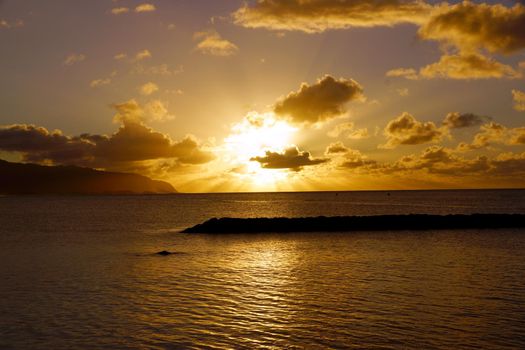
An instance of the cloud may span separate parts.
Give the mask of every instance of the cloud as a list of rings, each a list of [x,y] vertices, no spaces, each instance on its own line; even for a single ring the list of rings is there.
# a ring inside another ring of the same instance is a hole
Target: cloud
[[[306,166],[312,166],[324,163],[328,161],[328,159],[317,158],[312,158],[309,152],[305,151],[301,151],[296,147],[290,147],[282,153],[267,151],[264,157],[254,157],[249,160],[261,163],[262,167],[268,169],[289,169],[295,171],[299,171]]]
[[[157,122],[163,122],[175,119],[175,117],[169,113],[166,107],[162,101],[158,100],[154,100],[147,103],[144,107],[145,115],[148,116],[148,121]]]
[[[387,176],[395,174],[397,179],[406,177],[412,181],[418,181],[418,179],[427,179],[429,175],[446,177],[433,178],[439,181],[449,181],[454,178],[461,178],[467,176],[477,176],[480,180],[492,182],[501,177],[513,178],[525,173],[525,152],[520,154],[510,153],[502,153],[491,159],[486,156],[480,156],[470,159],[459,156],[456,150],[450,149],[442,146],[432,145],[416,155],[405,155],[395,162],[380,163],[370,159],[357,150],[352,150],[339,143],[334,143],[328,147],[336,149],[332,153],[327,151],[327,155],[331,155],[338,161],[339,167],[355,173],[364,173],[370,176]]]
[[[487,172],[490,168],[490,162],[488,158],[483,156],[472,159],[466,159],[455,155],[453,150],[440,146],[431,146],[424,150],[419,155],[405,156],[395,163],[386,165],[384,168],[386,172],[415,171],[422,171],[433,174],[438,174],[450,176],[463,176],[475,173],[482,174]]]
[[[467,52],[469,53],[449,54],[443,54],[438,62],[430,64],[419,69],[419,72],[412,68],[400,68],[391,70],[386,73],[386,77],[399,77],[411,80],[428,79],[438,78],[464,80],[477,79],[517,79],[523,77],[522,69],[517,69],[475,52]]]
[[[174,116],[170,115],[167,109],[160,100],[151,101],[142,106],[134,99],[121,103],[111,105],[118,112],[114,117],[114,121],[118,123],[133,122],[133,123],[152,122],[161,122],[174,119]]]
[[[148,50],[146,49],[139,52],[135,55],[135,59],[136,61],[140,61],[151,58],[152,56],[151,52]]]
[[[365,139],[369,137],[370,136],[367,128],[360,128],[362,129],[358,129],[351,132],[347,135],[347,138],[357,140],[361,139]]]
[[[85,56],[87,55],[74,53],[69,55],[68,55],[63,62],[64,65],[70,66],[77,63],[84,61],[87,57]]]
[[[114,15],[118,15],[127,13],[131,10],[127,7],[115,7],[117,8],[112,8],[110,12]]]
[[[463,113],[454,112],[447,114],[443,122],[443,125],[450,129],[465,128],[480,125],[490,118],[480,116],[470,113]]]
[[[473,140],[470,144],[466,143],[460,143],[457,148],[457,151],[464,152],[491,146],[497,144],[501,144],[510,146],[521,145],[525,145],[525,127],[509,128],[494,122],[490,122],[481,126],[479,132],[474,136]]]
[[[104,138],[97,143],[96,151],[95,155],[99,158],[112,162],[132,162],[161,159],[176,158],[182,163],[191,164],[202,164],[210,161],[214,158],[212,154],[201,149],[199,144],[193,136],[187,136],[183,140],[175,142],[166,135],[155,131],[141,123],[131,122],[127,121],[120,127],[118,131],[109,137]]]
[[[480,126],[480,133],[476,134],[473,141],[472,145],[474,148],[478,148],[485,147],[489,145],[494,142],[499,143],[503,141],[507,132],[507,128],[500,124],[493,122]]]
[[[512,145],[525,145],[525,127],[522,127],[518,128],[510,129],[511,136],[510,143]]]
[[[360,84],[353,80],[342,79],[336,79],[331,76],[326,75],[311,86],[304,82],[298,91],[290,93],[275,104],[274,111],[277,115],[287,118],[293,123],[302,124],[312,124],[321,123],[343,115],[346,112],[345,105],[352,101],[364,99],[363,90]]]
[[[116,168],[128,163],[162,159],[175,159],[181,163],[188,164],[200,164],[208,162],[214,158],[213,154],[202,147],[195,137],[190,135],[179,141],[174,141],[168,136],[155,131],[139,122],[124,119],[117,132],[109,136],[84,134],[72,137],[63,135],[61,131],[50,132],[46,128],[23,124],[4,126],[0,126],[0,150],[7,152],[13,152],[20,153],[24,161],[57,164],[72,164],[84,166],[111,168]]]
[[[406,112],[395,119],[389,122],[384,131],[384,133],[387,138],[387,142],[385,145],[381,145],[382,148],[394,148],[400,145],[415,145],[440,141],[446,134],[446,130],[439,128],[432,122],[418,122],[413,116]]]
[[[23,27],[25,24],[25,22],[23,20],[19,19],[15,21],[12,21],[10,22],[4,19],[0,19],[0,29],[10,29]]]
[[[335,126],[335,127],[326,134],[330,137],[336,138],[346,133],[346,137],[350,139],[364,139],[369,137],[369,133],[367,128],[363,128],[354,130],[354,122],[347,122]]]
[[[140,93],[145,96],[148,96],[158,91],[159,89],[158,85],[152,82],[148,82],[140,87]]]
[[[344,155],[344,161],[340,165],[341,167],[349,169],[354,169],[365,168],[368,170],[370,170],[378,167],[378,163],[376,161],[369,159],[365,156],[358,150],[349,149]]]
[[[196,50],[204,54],[212,55],[217,56],[230,56],[234,55],[238,52],[239,48],[231,42],[221,37],[220,34],[212,30],[213,31],[198,32],[194,34],[194,39],[200,40],[196,47]]]
[[[110,75],[110,76],[106,78],[96,79],[91,81],[90,86],[90,87],[94,88],[98,88],[98,87],[111,84],[112,80],[117,74],[116,70],[115,72],[114,70]]]
[[[418,73],[415,69],[411,68],[399,68],[388,71],[386,74],[387,77],[403,77],[410,80],[415,80],[419,79]]]
[[[90,86],[90,87],[95,88],[106,85],[108,85],[111,83],[111,79],[109,78],[104,78],[102,79],[96,79],[91,81]]]
[[[354,129],[354,123],[352,122],[347,122],[345,123],[339,124],[335,126],[332,130],[330,130],[327,134],[329,137],[336,138],[340,136],[342,134],[346,132],[351,131]]]
[[[470,1],[463,1],[456,4],[443,3],[434,7],[425,21],[421,23],[418,32],[419,37],[424,40],[433,40],[441,43],[441,48],[444,53],[438,62],[430,64],[417,71],[411,68],[402,68],[388,71],[386,76],[397,77],[403,77],[414,80],[424,78],[429,79],[436,78],[459,79],[516,79],[524,77],[521,64],[516,69],[487,56],[486,52],[501,54],[511,54],[525,48],[525,6],[519,4],[509,7],[502,4],[475,3]]]
[[[76,161],[82,163],[90,159],[95,146],[91,140],[82,136],[74,137],[69,137],[62,134],[60,130],[50,131],[44,128],[32,125],[20,124],[14,124],[16,125],[0,126],[0,150],[6,152],[14,152],[21,153],[24,161],[35,161],[42,162],[46,160],[56,160],[61,164],[65,164]]]
[[[508,176],[525,175],[525,152],[524,152],[520,154],[508,153],[504,153],[497,156],[491,163],[492,167],[491,172],[504,176]]]
[[[122,60],[127,58],[127,54],[125,53],[119,53],[115,55],[114,54],[114,59],[117,60]]]
[[[524,92],[517,90],[512,90],[512,94],[514,103],[514,109],[517,111],[525,111],[525,92]]]
[[[325,154],[328,155],[339,154],[343,153],[347,153],[349,150],[342,142],[338,141],[339,142],[331,143],[326,149]]]
[[[152,12],[156,10],[156,8],[153,4],[145,3],[137,6],[136,5],[135,12],[138,13]]]
[[[252,6],[247,3],[232,14],[235,24],[250,28],[262,28],[279,31],[288,30],[293,30],[311,33],[317,33],[333,29],[343,29],[355,27],[391,26],[403,23],[422,23],[428,15],[432,7],[423,1],[381,0],[264,0],[255,2]]]
[[[132,73],[141,74],[147,74],[167,76],[173,76],[184,72],[184,68],[181,64],[176,68],[171,68],[166,64],[162,64],[154,66],[146,67],[140,64],[138,64],[133,68]]]
[[[474,79],[506,78],[511,79],[519,78],[522,76],[521,72],[517,71],[510,66],[501,63],[478,53],[461,53],[449,55],[445,53],[438,62],[431,64],[420,69],[420,76],[424,78]]]
[[[400,95],[398,96],[404,97],[409,96],[410,92],[409,94],[409,89],[407,88],[399,88],[401,89],[397,89],[396,92]]]
[[[378,167],[378,163],[374,160],[370,160],[367,156],[363,155],[360,151],[348,148],[341,142],[336,142],[330,144],[325,151],[325,155],[330,156],[334,156],[340,160],[339,167],[349,169],[362,169],[366,168],[368,170],[374,169]]]
[[[467,0],[453,5],[443,4],[436,9],[425,23],[420,28],[418,33],[421,38],[428,40],[435,40],[453,45],[463,51],[472,51],[482,48],[494,53],[509,54],[525,48],[525,7],[521,4],[516,4],[510,8],[500,4],[474,3]]]

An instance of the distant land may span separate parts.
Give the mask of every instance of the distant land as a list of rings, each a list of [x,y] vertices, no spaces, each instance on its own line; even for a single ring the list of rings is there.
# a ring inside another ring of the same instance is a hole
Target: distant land
[[[144,194],[177,193],[174,187],[168,182],[153,180],[145,176],[128,173],[108,172],[74,166],[45,166],[33,164],[14,163],[0,160],[0,194],[75,194],[79,195],[100,194]]]

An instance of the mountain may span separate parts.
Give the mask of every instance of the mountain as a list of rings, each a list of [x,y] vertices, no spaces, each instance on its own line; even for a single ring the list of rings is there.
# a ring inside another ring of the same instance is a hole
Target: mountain
[[[73,166],[45,166],[33,164],[13,163],[0,160],[0,194],[127,194],[166,193],[177,193],[172,185],[166,182],[154,180],[141,175],[126,173],[108,172]]]

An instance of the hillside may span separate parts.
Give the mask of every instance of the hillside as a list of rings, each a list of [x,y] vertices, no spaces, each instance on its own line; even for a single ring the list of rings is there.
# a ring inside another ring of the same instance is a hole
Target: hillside
[[[71,166],[45,166],[33,164],[11,163],[0,159],[0,194],[118,194],[172,193],[177,192],[170,183],[154,180],[147,177],[135,174],[99,171],[94,169]]]

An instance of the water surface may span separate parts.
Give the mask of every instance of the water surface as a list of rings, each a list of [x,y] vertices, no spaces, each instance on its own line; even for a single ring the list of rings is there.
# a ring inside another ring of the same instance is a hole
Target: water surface
[[[525,191],[418,191],[414,192],[390,192],[179,195],[175,196],[75,197],[0,197],[0,348],[14,349],[189,348],[335,348],[419,349],[482,348],[514,349],[525,348],[525,232],[521,230],[471,230],[400,232],[313,233],[238,235],[190,235],[177,232],[211,217],[234,216],[238,217],[401,214],[416,213],[525,213]],[[168,250],[178,253],[163,258],[152,253]]]

